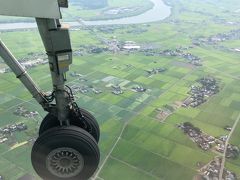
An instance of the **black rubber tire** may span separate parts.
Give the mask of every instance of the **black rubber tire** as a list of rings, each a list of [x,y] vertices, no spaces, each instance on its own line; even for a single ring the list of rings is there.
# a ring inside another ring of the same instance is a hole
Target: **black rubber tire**
[[[79,108],[84,118],[83,122],[81,122],[78,118],[71,116],[70,119],[70,125],[73,125],[82,128],[88,132],[94,137],[98,144],[100,137],[100,129],[97,121],[93,115],[85,109]],[[57,118],[53,115],[49,113],[48,113],[41,123],[39,130],[39,135],[43,134],[46,131],[52,128],[60,126],[60,124]]]
[[[78,127],[74,126],[66,126],[64,127],[59,127],[53,128],[47,131],[40,136],[36,141],[32,149],[31,158],[33,167],[39,176],[45,180],[87,180],[93,175],[97,168],[99,163],[100,158],[100,154],[98,146],[95,140],[89,133],[82,129]],[[47,162],[49,162],[49,154],[55,150],[57,150],[60,148],[70,148],[76,151],[81,154],[83,161],[84,159],[83,165],[81,171],[71,177],[60,177],[51,172],[47,166]]]

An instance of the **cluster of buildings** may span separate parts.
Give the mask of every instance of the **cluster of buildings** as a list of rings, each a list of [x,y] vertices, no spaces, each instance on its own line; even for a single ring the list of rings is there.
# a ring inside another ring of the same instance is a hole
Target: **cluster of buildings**
[[[130,52],[135,52],[140,50],[141,48],[141,44],[140,46],[137,42],[133,41],[118,41],[115,36],[112,40],[106,41],[105,40],[105,44],[106,44],[108,48],[106,49],[111,52],[118,52],[120,51],[129,53]]]
[[[215,138],[204,133],[198,128],[194,126],[189,122],[186,122],[179,125],[178,126],[179,128],[184,131],[184,133],[188,135],[200,148],[206,151],[212,148],[213,144],[215,144]]]
[[[146,92],[147,89],[142,86],[137,85],[137,86],[132,87],[132,91],[137,92]]]
[[[185,107],[197,107],[207,101],[208,98],[219,92],[219,88],[218,83],[215,78],[211,77],[204,77],[196,81],[200,84],[195,86],[196,85],[191,86],[191,90],[187,93],[190,94],[190,98],[189,96],[183,103],[182,106]]]
[[[240,52],[240,48],[235,48],[234,51],[239,52]]]
[[[27,110],[24,106],[21,106],[17,107],[17,108],[13,113],[14,115],[21,116],[27,118],[33,118],[37,116],[38,115],[40,114],[36,111],[31,111]]]
[[[96,94],[101,94],[102,92],[102,90],[94,88],[95,87],[90,87],[86,85],[81,85],[83,86],[78,85],[75,85],[71,86],[72,91],[74,95],[78,93],[86,94],[87,93],[91,92],[91,91]]]
[[[240,25],[240,22],[236,21],[228,21],[227,19],[218,17],[214,17],[214,22],[219,24],[224,25],[231,26]]]
[[[80,92],[80,93],[85,94],[89,92],[89,87],[84,85],[82,86],[75,85],[71,87],[73,94],[76,94]]]
[[[113,39],[106,41],[105,40],[105,45],[106,43],[108,47],[108,51],[115,53],[120,52],[121,48],[121,44],[114,35]]]
[[[45,59],[43,60],[47,59],[47,56],[45,52],[39,52],[35,53],[37,52],[32,53],[34,52],[30,52],[27,54],[28,55],[24,57],[19,59],[20,62],[24,62],[38,59]]]
[[[19,124],[14,124],[6,126],[7,127],[0,128],[0,144],[5,142],[9,139],[8,138],[7,136],[13,133],[18,131],[18,132],[27,130],[28,126],[23,123],[17,123]]]
[[[228,136],[226,135],[221,136],[217,138],[208,135],[204,133],[198,128],[193,125],[189,122],[186,122],[179,125],[178,126],[180,129],[184,131],[184,133],[188,135],[191,139],[193,141],[202,149],[206,151],[212,149],[212,148],[218,152],[220,153],[224,153],[226,147],[225,147]],[[226,151],[226,158],[236,159],[240,154],[240,149],[236,146],[229,144],[228,145]]]
[[[146,28],[144,28],[144,26],[148,27],[151,25],[147,24],[143,24],[145,25],[141,27],[134,25],[132,25],[127,27],[123,25],[119,25],[107,26],[101,26],[101,25],[93,27],[96,29],[100,32],[107,34],[115,34],[113,33],[117,30],[126,30],[126,33],[131,33],[138,34],[148,31],[148,29]],[[90,27],[87,27],[86,30],[89,30]]]
[[[93,88],[92,87],[92,91],[96,94],[101,94],[103,91],[99,89]]]
[[[161,73],[166,71],[168,69],[161,67],[157,68],[154,68],[150,70],[146,70],[147,74],[148,72],[147,76],[149,76],[149,77],[153,75]]]
[[[108,48],[107,47],[103,47],[91,45],[80,45],[79,48],[73,51],[73,55],[76,56],[82,56],[86,54],[97,54],[108,51]]]
[[[238,147],[231,144],[228,144],[227,147],[226,154],[226,158],[231,159],[237,159],[235,158],[239,157],[240,153],[240,149]],[[215,149],[216,151],[222,153],[224,153],[225,149],[225,145],[226,146],[224,141],[220,141],[220,142],[216,140],[217,147],[216,145]]]
[[[19,60],[21,65],[26,69],[30,69],[35,67],[39,65],[47,64],[48,62],[48,61],[47,57],[43,56],[41,53],[37,54],[29,53],[30,54],[26,57]],[[0,69],[0,73],[5,73],[12,72],[10,68],[9,67],[5,67]]]
[[[232,131],[232,127],[227,125],[227,126],[224,127],[224,130],[231,131]]]
[[[105,40],[105,44],[108,46],[107,50],[113,52],[117,52],[121,51],[128,52],[133,52],[137,51],[141,49],[141,46],[134,41],[126,41],[122,42],[117,40],[115,36],[112,40],[106,41]]]
[[[127,51],[132,50],[138,50],[142,47],[135,42],[133,41],[125,41],[121,47],[122,50],[129,50]]]
[[[187,54],[182,54],[182,57],[188,60],[189,63],[196,66],[202,66],[202,62],[200,58],[199,57],[194,55],[190,53],[185,53]]]
[[[208,164],[202,168],[200,169],[201,177],[204,180],[219,180],[219,176],[221,168],[222,159],[220,157],[216,157],[215,159]],[[223,175],[222,180],[237,180],[237,178],[236,174],[230,171],[225,168],[223,170]]]
[[[83,75],[76,72],[72,72],[71,71],[70,76],[75,77],[77,77],[82,78],[83,76]]]
[[[20,64],[26,69],[30,69],[35,67],[39,65],[48,64],[48,59],[42,59],[38,58],[35,60],[31,60],[23,62]]]
[[[163,55],[168,56],[176,56],[186,59],[189,63],[194,65],[197,66],[202,66],[202,63],[201,58],[190,53],[185,53],[180,47],[179,49],[173,50],[166,50],[162,52]]]
[[[77,85],[79,84],[74,84],[70,86],[71,89],[73,94],[75,95],[79,93],[86,94],[92,92],[96,94],[100,94],[104,92],[100,89],[95,87],[92,86],[94,85],[85,84]],[[111,82],[105,87],[108,87],[112,89],[112,91],[111,89],[112,94],[116,95],[120,95],[124,93],[124,89],[118,84],[120,83],[115,82]],[[139,93],[143,93],[147,91],[147,89],[140,85],[134,85],[136,86],[132,86],[131,89],[134,92]],[[70,75],[73,77],[80,77],[79,79],[85,82],[86,81],[87,81],[86,79],[82,79],[83,77],[84,76],[75,72],[72,72]],[[108,82],[114,79],[114,77],[108,77],[103,79],[103,82]]]
[[[114,95],[119,95],[124,93],[124,92],[120,86],[118,85],[113,85],[112,88],[113,89],[112,92]]]
[[[105,46],[98,46],[88,45],[90,46],[85,45],[81,45],[79,49],[75,50],[74,49],[73,55],[76,56],[82,56],[85,54],[97,54],[105,52],[112,52],[114,53],[122,51],[125,52],[133,52],[137,51],[141,49],[141,46],[134,41],[127,41],[121,42],[116,39],[116,37],[112,37],[114,38],[110,40],[104,39],[101,40],[102,42]]]
[[[230,158],[228,159],[232,158],[230,159],[235,159],[239,157],[240,153],[240,149],[238,147],[231,144],[228,144],[226,154],[226,158]]]
[[[190,53],[187,53],[184,51],[190,48],[194,48],[191,46],[190,47],[184,48],[177,48],[174,50],[169,49],[161,51],[160,51],[157,49],[146,49],[140,50],[145,54],[143,55],[150,56],[165,56],[178,57],[186,59],[188,62],[189,63],[196,66],[202,66],[202,62],[201,58]]]
[[[240,38],[240,29],[236,29],[238,30],[232,30],[229,32],[224,33],[220,33],[216,35],[210,36],[212,37],[206,37],[208,38],[203,37],[196,39],[195,39],[193,43],[197,45],[200,45],[201,43],[208,44],[217,44],[217,43],[226,41],[231,40],[239,40]]]
[[[156,108],[156,112],[157,112],[156,118],[160,120],[162,122],[164,122],[167,118],[168,117],[173,113],[173,111],[165,106],[166,107],[160,108]]]
[[[73,50],[73,55],[74,57],[79,56],[83,56],[84,54],[85,49],[81,48]]]

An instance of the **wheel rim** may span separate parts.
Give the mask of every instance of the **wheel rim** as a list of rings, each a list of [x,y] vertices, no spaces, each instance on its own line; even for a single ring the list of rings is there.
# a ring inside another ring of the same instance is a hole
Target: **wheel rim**
[[[82,170],[84,166],[84,160],[81,154],[77,151],[71,148],[57,148],[49,153],[46,160],[47,169],[54,175],[60,178],[70,178],[78,175]]]

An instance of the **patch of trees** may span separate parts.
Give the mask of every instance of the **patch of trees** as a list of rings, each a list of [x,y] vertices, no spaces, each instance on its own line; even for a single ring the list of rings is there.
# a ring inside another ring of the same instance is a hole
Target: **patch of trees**
[[[201,134],[202,132],[200,128],[194,126],[192,123],[188,122],[184,122],[183,125],[185,129],[184,130],[185,133],[188,133],[190,129],[192,132],[192,130],[196,132],[197,134]]]

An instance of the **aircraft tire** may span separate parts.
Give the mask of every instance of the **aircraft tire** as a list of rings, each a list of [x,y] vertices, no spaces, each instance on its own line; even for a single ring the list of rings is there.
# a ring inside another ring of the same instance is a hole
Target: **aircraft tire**
[[[82,121],[78,119],[78,118],[71,115],[70,118],[70,125],[73,125],[82,128],[88,132],[94,137],[98,144],[100,137],[100,129],[97,121],[93,115],[85,109],[79,108],[79,109],[83,116]],[[39,130],[39,135],[43,134],[46,131],[52,128],[60,126],[60,123],[57,118],[53,115],[49,113],[48,113],[41,123]]]
[[[97,143],[93,137],[86,131],[78,127],[74,126],[68,126],[63,127],[58,127],[52,128],[40,135],[40,136],[36,141],[32,149],[31,158],[33,167],[37,173],[40,177],[46,180],[87,180],[93,175],[97,168],[99,163],[100,158],[100,154],[99,149]]]

